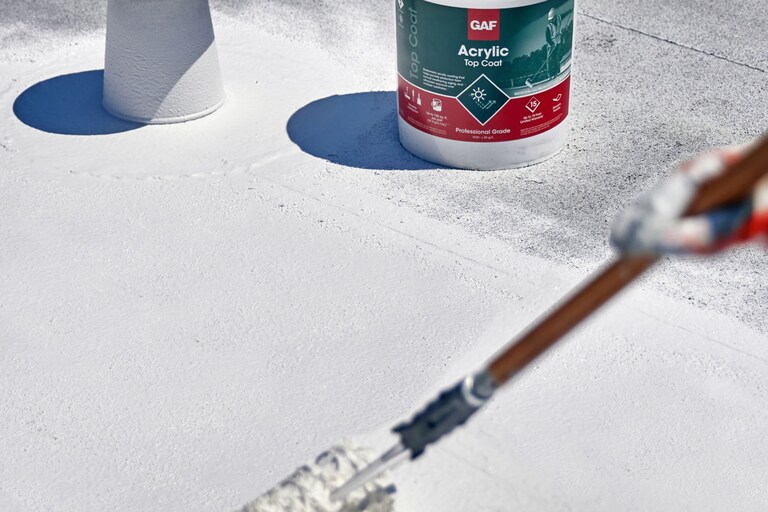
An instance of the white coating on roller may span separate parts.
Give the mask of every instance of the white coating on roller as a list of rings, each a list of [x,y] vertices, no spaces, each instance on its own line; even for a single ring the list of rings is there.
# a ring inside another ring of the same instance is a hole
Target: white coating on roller
[[[155,124],[187,121],[207,115],[220,107],[225,99],[216,44],[207,0],[110,0],[108,6],[108,19],[104,87],[104,107],[114,115],[128,120]]]
[[[320,455],[312,465],[303,466],[273,489],[244,508],[242,512],[393,512],[395,487],[381,478],[354,492],[343,502],[333,502],[330,496],[331,492],[342,485],[368,464],[370,457],[360,449],[344,446],[338,446]]]

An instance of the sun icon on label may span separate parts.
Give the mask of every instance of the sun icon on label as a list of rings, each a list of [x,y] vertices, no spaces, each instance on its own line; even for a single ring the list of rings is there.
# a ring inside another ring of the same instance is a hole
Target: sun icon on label
[[[478,87],[478,88],[474,89],[471,94],[472,99],[479,103],[479,102],[483,101],[486,97],[486,93],[484,89]]]

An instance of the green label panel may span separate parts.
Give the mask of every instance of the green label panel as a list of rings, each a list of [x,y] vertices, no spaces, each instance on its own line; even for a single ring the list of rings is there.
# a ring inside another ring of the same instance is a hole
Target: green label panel
[[[398,72],[406,81],[429,91],[450,96],[456,96],[483,74],[510,97],[529,95],[563,79],[570,71],[573,41],[574,0],[552,0],[529,6],[506,9],[468,9],[449,7],[431,3],[425,0],[395,0],[398,29]]]
[[[471,9],[442,6],[425,0],[395,0],[397,28],[399,85],[398,94],[400,116],[413,127],[438,137],[471,142],[495,142],[516,140],[541,134],[560,124],[569,115],[570,75],[574,32],[575,0],[549,0],[530,6],[502,9]]]

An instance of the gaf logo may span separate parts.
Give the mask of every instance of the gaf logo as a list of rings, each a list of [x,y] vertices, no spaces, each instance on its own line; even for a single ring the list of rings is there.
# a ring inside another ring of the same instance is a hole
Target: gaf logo
[[[468,9],[468,40],[496,41],[500,39],[500,10],[496,9]]]

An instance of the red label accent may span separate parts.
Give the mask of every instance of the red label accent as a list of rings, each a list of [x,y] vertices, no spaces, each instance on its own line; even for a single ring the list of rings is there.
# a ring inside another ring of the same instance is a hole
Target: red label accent
[[[563,122],[569,113],[570,75],[562,82],[547,90],[541,91],[529,96],[517,97],[510,100],[483,126],[456,98],[438,95],[412,85],[400,76],[398,93],[399,115],[412,126],[424,132],[447,139],[471,142],[497,142],[523,139],[548,131]]]
[[[498,41],[500,38],[500,9],[468,9],[468,40],[491,41]]]

